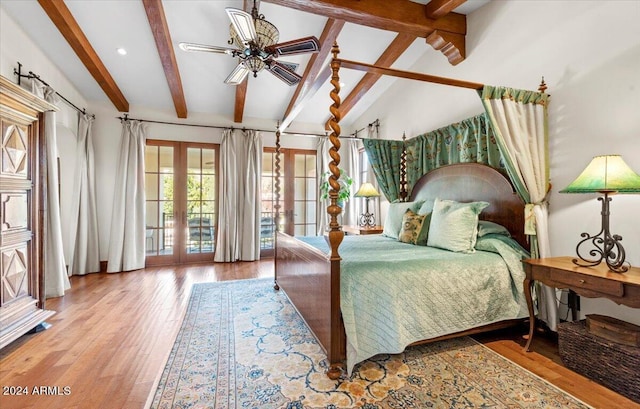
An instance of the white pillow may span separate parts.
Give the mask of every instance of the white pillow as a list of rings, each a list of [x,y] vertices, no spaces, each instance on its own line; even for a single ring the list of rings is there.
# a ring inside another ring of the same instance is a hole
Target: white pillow
[[[436,198],[435,201],[430,223],[427,245],[432,247],[436,247],[456,252],[471,253],[475,252],[475,244],[477,239],[478,225],[478,218],[483,209],[490,205],[488,202],[476,202],[464,203]]]
[[[390,204],[385,220],[382,235],[393,238],[397,240],[402,226],[402,220],[405,212],[409,209],[417,213],[417,211],[423,203],[422,201],[416,202],[399,202]]]

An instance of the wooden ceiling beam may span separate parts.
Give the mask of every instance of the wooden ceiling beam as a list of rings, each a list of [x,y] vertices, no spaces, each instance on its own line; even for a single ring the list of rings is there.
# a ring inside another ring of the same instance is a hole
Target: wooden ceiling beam
[[[438,18],[430,18],[426,16],[429,11],[424,5],[408,0],[368,0],[364,1],[346,0],[262,0],[267,2],[302,11],[325,16],[331,18],[384,30],[408,34],[423,38],[435,49],[443,53],[452,65],[456,65],[465,59],[466,16],[458,13],[450,12]],[[456,4],[459,0],[450,0],[441,5],[442,0],[437,0],[432,7],[438,15]]]
[[[343,0],[263,0],[263,1],[348,22],[390,31],[406,33],[425,38],[435,30],[439,30],[466,35],[466,16],[456,13],[450,13],[438,19],[427,18],[425,12],[424,5],[408,0],[369,0],[365,1]]]
[[[280,129],[283,130],[292,122],[295,117],[302,109],[302,99],[309,101],[306,97],[312,89],[318,90],[313,86],[331,50],[331,48],[343,27],[345,22],[341,20],[335,20],[330,18],[326,23],[319,40],[320,44],[320,51],[311,56],[302,78],[295,91],[284,114]],[[294,107],[298,107],[296,108],[294,114]]]
[[[466,0],[432,0],[427,4],[426,4],[424,9],[426,17],[430,19],[438,19],[452,12],[456,8],[462,4],[466,2]]]
[[[236,86],[235,100],[234,113],[234,123],[242,123],[246,97],[248,82],[248,75],[242,82]]]
[[[70,11],[66,6],[63,0],[37,0],[40,5],[69,44],[93,77],[120,113],[129,111],[129,104],[107,69],[102,62],[81,29]]]
[[[143,0],[144,7],[147,15],[150,27],[154,37],[158,52],[173,101],[176,112],[178,118],[187,118],[187,108],[180,75],[169,30],[161,0]]]

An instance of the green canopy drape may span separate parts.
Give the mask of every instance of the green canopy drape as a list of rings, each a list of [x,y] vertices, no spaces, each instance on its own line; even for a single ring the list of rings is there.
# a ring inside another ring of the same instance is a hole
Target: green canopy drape
[[[494,133],[485,113],[483,113],[415,137],[406,141],[407,157],[407,174],[408,190],[412,188],[420,177],[432,170],[444,165],[472,162],[482,163],[505,172],[503,160],[496,142]]]
[[[397,140],[363,139],[363,144],[371,166],[378,182],[379,187],[389,202],[393,202],[399,200],[400,186],[400,170],[401,158],[403,150],[403,141]]]

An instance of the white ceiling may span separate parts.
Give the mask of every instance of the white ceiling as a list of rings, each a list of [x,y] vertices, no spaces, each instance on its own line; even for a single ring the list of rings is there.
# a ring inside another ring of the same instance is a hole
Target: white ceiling
[[[134,0],[65,0],[66,4],[91,44],[131,106],[175,112],[173,102],[142,2]],[[163,6],[173,43],[189,113],[212,113],[233,119],[235,99],[235,87],[222,83],[237,63],[229,55],[185,52],[176,47],[180,41],[225,46],[229,38],[229,22],[224,7],[242,8],[242,0],[215,0],[211,1],[165,0]],[[0,5],[43,50],[54,64],[61,70],[88,101],[109,102],[108,98],[43,10],[35,0],[8,1],[3,0]],[[267,72],[260,72],[257,78],[249,78],[244,113],[244,119],[281,120],[295,90]],[[373,64],[394,38],[397,33],[346,23],[338,38],[342,58]],[[313,35],[319,38],[326,22],[326,17],[302,12],[261,1],[259,12],[279,29],[281,42]],[[307,103],[293,123],[317,124],[320,130],[328,118],[330,84],[326,83]],[[391,78],[382,78],[341,122],[347,126],[357,119],[395,80]],[[430,47],[423,38],[417,38],[392,67],[400,69],[409,69]],[[341,70],[343,99],[365,74],[357,71]],[[469,0],[454,11],[466,15],[485,4],[490,0]],[[311,55],[305,54],[280,59],[301,64],[297,71],[301,76]],[[127,50],[127,55],[121,57],[116,50],[121,47]],[[417,0],[424,4],[429,0]]]

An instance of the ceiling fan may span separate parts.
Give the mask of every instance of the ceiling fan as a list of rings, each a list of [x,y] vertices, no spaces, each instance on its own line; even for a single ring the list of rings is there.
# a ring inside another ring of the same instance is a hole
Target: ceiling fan
[[[275,60],[278,56],[317,52],[321,49],[319,42],[315,36],[306,37],[278,44],[279,34],[278,29],[271,23],[265,19],[264,15],[258,14],[255,0],[251,14],[237,8],[224,8],[231,22],[229,44],[236,47],[227,47],[181,42],[178,46],[185,51],[199,51],[226,54],[240,59],[239,63],[224,82],[233,85],[239,85],[251,71],[256,78],[257,73],[265,69],[290,86],[299,83],[302,77],[295,72],[299,64]]]

